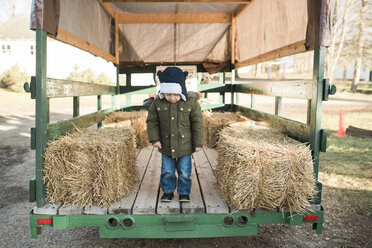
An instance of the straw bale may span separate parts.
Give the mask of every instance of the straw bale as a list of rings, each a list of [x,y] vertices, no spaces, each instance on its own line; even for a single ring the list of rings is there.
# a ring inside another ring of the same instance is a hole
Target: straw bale
[[[248,119],[246,118],[231,112],[218,112],[204,111],[203,113],[204,125],[204,145],[213,148],[215,148],[218,140],[218,135],[222,128],[236,123],[245,121]]]
[[[273,210],[279,209],[282,210],[286,209],[293,212],[302,213],[310,205],[309,201],[316,193],[315,188],[315,179],[313,175],[313,166],[311,152],[308,145],[300,143],[281,134],[268,129],[253,129],[249,127],[226,127],[221,131],[217,149],[218,153],[218,164],[216,173],[217,179],[221,193],[227,202],[232,206],[238,209],[246,209],[263,208]]]
[[[45,152],[44,179],[46,186],[46,201],[50,203],[80,206],[98,206],[107,207],[126,196],[133,188],[133,186],[138,177],[136,169],[136,155],[134,131],[131,127],[119,127],[115,128],[106,128],[94,130],[85,130],[72,133],[50,142]]]
[[[122,112],[115,112],[107,116],[104,121],[104,125],[107,127],[127,127],[129,126],[133,128],[135,132],[136,141],[136,145],[138,149],[146,147],[150,145],[147,134],[146,117],[147,119],[147,111],[141,110],[142,111]]]

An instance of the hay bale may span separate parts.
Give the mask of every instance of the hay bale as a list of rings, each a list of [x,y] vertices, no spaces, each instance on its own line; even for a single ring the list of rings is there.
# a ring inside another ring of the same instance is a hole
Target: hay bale
[[[226,127],[221,131],[217,149],[218,153],[218,164],[216,173],[221,193],[227,202],[232,206],[238,209],[246,209],[263,208],[272,210],[281,209],[287,209],[294,212],[301,213],[310,205],[309,200],[317,193],[314,189],[315,181],[313,174],[313,166],[311,152],[308,146],[291,139],[284,135],[267,129],[261,129],[255,130],[249,127]]]
[[[62,204],[80,206],[102,206],[107,207],[126,196],[133,188],[134,183],[138,177],[135,165],[136,161],[136,154],[134,132],[132,128],[124,127],[119,128],[107,128],[95,130],[85,130],[69,134],[49,143],[45,152],[44,179],[46,186],[46,199],[47,203]]]
[[[203,112],[204,126],[204,145],[213,148],[215,148],[218,141],[218,135],[221,130],[225,127],[238,122],[242,122],[247,120],[247,118],[241,116],[231,112],[218,112],[205,111]]]
[[[136,144],[137,148],[142,148],[146,147],[150,145],[147,134],[146,117],[147,119],[147,111],[141,110],[142,111],[122,112],[115,112],[107,116],[104,121],[104,125],[107,127],[131,127],[135,130]]]

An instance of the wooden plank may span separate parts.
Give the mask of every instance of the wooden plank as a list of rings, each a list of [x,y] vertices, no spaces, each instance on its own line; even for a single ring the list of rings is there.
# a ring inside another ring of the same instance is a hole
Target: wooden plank
[[[235,64],[235,69],[236,69],[247,66],[252,65],[271,60],[295,54],[301,53],[307,51],[305,45],[305,40],[302,40],[280,48],[274,50],[243,61],[241,61]]]
[[[119,25],[118,21],[119,23],[118,13],[115,13],[115,54],[116,64],[118,65],[120,61],[119,60]]]
[[[195,160],[195,165],[198,178],[200,186],[206,209],[206,213],[229,213],[229,208],[226,202],[224,201],[219,193],[217,182],[211,167],[203,151],[199,151],[201,152],[194,153],[193,156]]]
[[[231,13],[171,13],[149,14],[133,14],[123,13],[118,15],[118,21],[120,24],[139,23],[231,23]]]
[[[105,3],[151,3],[231,3],[235,4],[240,3],[245,4],[243,3],[248,3],[252,0],[101,0]]]
[[[160,152],[156,149],[154,149],[152,154],[152,158],[151,158],[143,180],[140,187],[138,194],[133,207],[133,214],[156,214],[156,209],[157,199],[159,188],[161,169],[161,156]]]
[[[179,197],[176,190],[174,193],[174,198],[169,202],[161,202],[160,200],[161,196],[163,193],[161,189],[160,190],[160,195],[159,193],[157,208],[156,213],[159,214],[178,214],[181,212],[180,207],[180,203],[178,199]]]
[[[288,119],[278,116],[252,109],[237,105],[234,105],[234,111],[243,115],[255,121],[263,121],[267,123],[270,127],[278,131],[287,135],[292,138],[297,140],[301,142],[309,142],[310,138],[310,126],[293,120]]]
[[[58,28],[58,32],[56,38],[58,40],[79,48],[92,54],[100,57],[106,60],[111,62],[116,63],[116,60],[114,56],[90,43],[79,37],[61,28]]]
[[[207,93],[210,92],[220,92],[224,93],[225,92],[230,92],[231,90],[231,85],[227,84],[223,84],[219,83],[217,84],[199,84],[198,87],[198,91],[201,92]]]
[[[235,64],[235,53],[236,37],[236,18],[237,17],[233,16],[231,22],[230,32],[231,36],[231,64]]]
[[[313,89],[312,85],[314,80],[289,80],[287,81],[266,81],[254,82],[242,84],[237,84],[233,85],[235,92],[239,92],[246,93],[273,96],[287,97],[303,99],[311,99],[312,97]]]
[[[57,215],[58,207],[59,209],[60,205],[50,204],[46,204],[42,207],[37,207],[36,205],[33,209],[33,213],[37,215],[43,215],[41,214],[52,215]]]
[[[216,150],[208,147],[204,147],[203,149],[208,160],[213,170],[216,170],[217,168],[218,162],[217,158],[218,160],[218,154]]]
[[[153,146],[149,146],[142,149],[141,150],[137,158],[136,164],[137,170],[139,177],[139,179],[135,184],[132,192],[126,197],[110,206],[108,212],[109,210],[109,214],[131,214],[132,212],[133,205],[138,193],[141,183],[143,180],[144,174],[151,158],[151,155],[153,151]]]
[[[89,206],[85,207],[83,212],[84,214],[93,215],[104,215],[108,213],[108,209],[106,207],[92,206]]]
[[[114,86],[91,83],[82,82],[67,80],[55,79],[51,78],[47,78],[47,98],[68,97],[75,96],[110,95],[115,95],[115,88]]]
[[[188,214],[195,213],[205,213],[205,208],[202,196],[201,194],[199,182],[196,176],[195,163],[194,159],[193,161],[193,167],[191,176],[192,182],[190,198],[190,202],[187,202],[181,203],[181,212],[184,213]]]
[[[99,0],[99,1],[101,5],[112,18],[115,18],[115,12],[111,5],[112,4],[106,3],[105,4],[103,0]]]
[[[363,129],[352,126],[349,126],[346,130],[346,134],[352,136],[364,138],[372,138],[372,130]]]
[[[64,205],[62,205],[58,210],[58,214],[61,215],[79,215],[83,213],[83,208],[80,206]]]
[[[47,141],[52,140],[67,133],[70,133],[76,130],[76,128],[82,129],[93,125],[98,123],[99,122],[103,121],[106,115],[116,110],[112,109],[106,109],[89,114],[57,122],[49,124],[48,123],[46,131],[47,137]]]

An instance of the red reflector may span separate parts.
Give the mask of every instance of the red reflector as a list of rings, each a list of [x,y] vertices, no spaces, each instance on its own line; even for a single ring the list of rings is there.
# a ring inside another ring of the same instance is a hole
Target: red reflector
[[[304,221],[317,221],[317,215],[305,215],[304,217]]]
[[[38,225],[51,225],[52,223],[52,219],[50,218],[46,219],[38,219]]]

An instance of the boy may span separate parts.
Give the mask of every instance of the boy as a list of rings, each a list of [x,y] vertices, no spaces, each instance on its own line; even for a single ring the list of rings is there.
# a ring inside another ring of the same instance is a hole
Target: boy
[[[159,149],[162,155],[162,160],[160,186],[164,193],[161,198],[161,201],[168,202],[172,200],[174,191],[176,186],[180,202],[187,202],[190,200],[191,180],[190,176],[192,168],[191,159],[191,153],[202,150],[204,132],[203,127],[203,117],[201,112],[201,108],[198,102],[199,94],[192,92],[187,93],[185,83],[188,72],[184,72],[177,67],[168,67],[163,72],[158,70],[157,75],[161,83],[159,91],[155,100],[149,108],[147,120],[147,130],[149,139],[153,146]],[[178,179],[174,173],[177,169]]]

